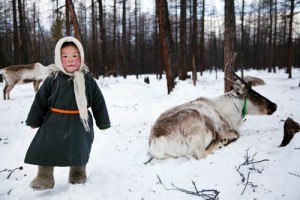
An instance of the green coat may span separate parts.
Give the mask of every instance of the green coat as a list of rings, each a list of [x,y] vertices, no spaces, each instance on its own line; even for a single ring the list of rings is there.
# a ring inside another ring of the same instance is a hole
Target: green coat
[[[36,94],[35,98],[27,118],[26,123],[30,127],[40,127],[30,145],[25,157],[25,163],[38,165],[51,166],[83,166],[87,164],[94,137],[93,122],[93,117],[94,117],[97,127],[101,129],[105,129],[110,127],[110,122],[104,98],[94,78],[88,73],[85,74],[86,93],[88,107],[92,109],[93,115],[89,112],[89,121],[90,131],[86,132],[80,119],[79,114],[64,114],[53,112],[49,108],[54,108],[66,110],[78,110],[75,98],[73,78],[59,72],[58,74],[47,77],[41,87]]]

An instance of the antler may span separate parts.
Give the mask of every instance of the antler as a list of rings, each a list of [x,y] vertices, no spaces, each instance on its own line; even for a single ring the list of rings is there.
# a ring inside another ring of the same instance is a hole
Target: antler
[[[251,87],[252,86],[240,77],[234,72],[233,71],[234,77],[235,77],[243,83],[247,89],[250,89]]]

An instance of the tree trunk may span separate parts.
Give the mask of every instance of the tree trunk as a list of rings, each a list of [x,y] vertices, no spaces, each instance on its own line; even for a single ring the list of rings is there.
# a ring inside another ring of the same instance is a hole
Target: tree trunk
[[[113,27],[112,44],[112,69],[114,76],[115,77],[116,77],[118,73],[117,71],[117,67],[116,64],[117,66],[116,59],[117,61],[117,56],[116,49],[117,51],[116,44],[117,36],[116,31],[117,27],[117,23],[116,19],[117,21],[116,4],[116,0],[114,0],[113,7]]]
[[[122,69],[122,73],[124,77],[125,79],[128,73],[127,65],[126,54],[126,36],[127,32],[126,31],[126,0],[123,0],[123,4],[122,9],[123,9],[122,26],[122,40],[121,55]]]
[[[192,39],[192,58],[192,72],[193,84],[196,85],[197,75],[197,42],[197,0],[193,0],[193,22]]]
[[[107,67],[106,58],[106,33],[104,20],[104,16],[102,0],[98,0],[99,8],[99,18],[100,32],[100,36],[101,54],[101,72],[104,76],[105,74],[105,68]]]
[[[241,77],[243,78],[244,61],[244,31],[245,33],[244,28],[244,12],[245,4],[245,0],[242,0],[242,6],[241,21],[241,46],[240,57],[240,61],[241,73],[242,73]]]
[[[161,53],[162,59],[165,69],[167,81],[167,84],[168,94],[172,91],[175,86],[175,79],[177,75],[177,71],[178,67],[177,60],[175,52],[174,45],[171,33],[171,28],[169,18],[168,7],[167,0],[156,0],[156,9],[159,28],[159,36],[161,49]]]
[[[224,73],[225,78],[224,80],[225,82],[224,86],[225,92],[230,92],[233,88],[233,84],[231,80],[233,80],[234,64],[234,59],[235,61],[234,54],[234,44],[235,28],[234,30],[235,24],[235,19],[234,4],[234,0],[225,0],[225,21],[224,50],[224,68],[225,66]]]
[[[273,45],[273,58],[272,60],[273,72],[276,73],[276,64],[277,64],[276,60],[278,59],[276,59],[277,55],[276,57],[277,53],[277,47],[276,43],[277,39],[277,0],[275,0],[274,17],[275,17],[274,22],[274,30]]]
[[[200,74],[202,77],[203,73],[203,72],[205,68],[205,50],[204,41],[204,37],[205,31],[204,33],[205,17],[205,0],[202,0],[202,7],[201,20],[201,24],[200,41]]]
[[[80,41],[82,41],[81,32],[80,28],[76,15],[74,8],[74,6],[72,0],[67,0],[67,4],[69,11],[69,12],[71,16],[72,26],[73,24],[75,34],[75,38],[76,38]]]
[[[12,0],[13,16],[14,38],[14,63],[16,64],[20,64],[20,58],[19,60],[20,56],[18,55],[20,55],[19,42],[19,36],[18,32],[19,33],[17,17],[17,13],[16,2],[18,0]]]
[[[18,0],[18,9],[19,15],[20,39],[20,51],[21,63],[28,64],[29,62],[29,56],[28,52],[29,52],[27,36],[26,30],[26,26],[24,13],[22,4],[21,0]]]
[[[268,49],[268,72],[271,72],[272,70],[272,65],[271,67],[272,61],[272,53],[273,55],[272,45],[273,39],[272,41],[273,33],[273,28],[272,30],[273,26],[273,0],[269,0],[269,17],[270,21],[269,26],[269,32]]]
[[[66,8],[65,14],[66,14],[65,18],[66,30],[66,35],[69,36],[71,35],[70,20],[69,9],[70,11],[69,7],[68,0],[66,0],[65,4],[66,6],[65,10]],[[58,2],[57,0],[57,18],[59,18]]]
[[[186,80],[187,76],[186,57],[186,50],[187,52],[186,45],[187,47],[186,38],[186,22],[187,24],[186,17],[186,0],[181,0],[180,9],[181,12],[180,17],[180,80]]]
[[[94,0],[91,1],[91,6],[92,14],[91,12],[92,18],[92,25],[91,23],[92,31],[92,45],[91,43],[92,49],[92,54],[91,65],[90,67],[94,77],[97,79],[98,79],[99,75],[98,76],[97,63],[98,65],[97,60],[98,56],[97,55],[97,41],[96,26],[95,11]]]
[[[292,78],[292,55],[291,57],[292,51],[292,27],[293,23],[294,7],[294,0],[291,0],[289,20],[289,30],[288,35],[287,52],[287,68],[288,78]]]

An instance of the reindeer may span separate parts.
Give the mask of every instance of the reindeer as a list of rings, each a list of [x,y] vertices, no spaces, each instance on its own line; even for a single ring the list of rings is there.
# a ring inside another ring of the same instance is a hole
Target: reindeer
[[[33,86],[36,93],[38,89],[40,84],[46,77],[48,75],[47,70],[42,64],[38,63],[32,63],[34,64],[22,65],[15,65],[4,68],[0,70],[0,74],[3,74],[3,78],[5,81],[5,85],[3,91],[3,96],[4,100],[10,99],[10,92],[14,87],[17,84],[23,84],[31,82],[33,82]]]
[[[235,74],[233,75],[238,79],[234,84],[234,89],[224,95],[214,98],[209,98],[201,97],[192,101],[169,109],[162,113],[151,128],[151,132],[149,138],[149,151],[152,156],[159,159],[192,155],[197,159],[204,158],[215,150],[232,142],[239,138],[238,128],[243,120],[243,118],[246,114],[257,115],[271,115],[276,111],[277,105],[253,90],[250,85]]]

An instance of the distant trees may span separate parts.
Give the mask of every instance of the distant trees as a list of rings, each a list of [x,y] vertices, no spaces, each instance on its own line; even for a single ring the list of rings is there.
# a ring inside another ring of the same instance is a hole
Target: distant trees
[[[139,0],[91,0],[87,1],[83,0],[48,1],[53,12],[40,12],[38,5],[26,0],[0,1],[0,68],[15,64],[38,62],[48,65],[53,62],[54,54],[54,45],[59,38],[68,35],[76,37],[82,41],[86,54],[86,63],[96,77],[106,75],[123,76],[134,75],[138,78],[141,74],[150,73],[156,73],[160,78],[165,73],[170,79],[169,91],[174,87],[176,76],[183,80],[189,78],[189,72],[192,72],[192,77],[195,85],[197,78],[197,72],[201,75],[204,70],[222,69],[233,59],[229,58],[228,44],[225,27],[224,10],[219,11],[213,1],[197,0],[159,0],[163,5],[161,14],[168,10],[168,35],[165,35],[168,46],[169,64],[171,75],[166,70],[166,60],[162,59],[167,54],[161,47],[162,42],[160,37],[163,33],[159,24],[159,13],[155,11],[158,5],[149,12],[142,9],[143,1]],[[275,72],[276,68],[284,68],[292,76],[291,67],[300,67],[300,21],[299,10],[300,0],[265,0],[245,1],[235,1],[233,17],[230,21],[235,24],[232,34],[235,47],[231,50],[237,53],[235,65],[237,69],[267,69],[271,72]]]

